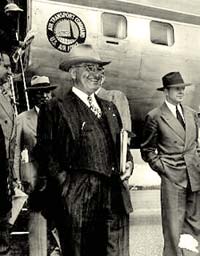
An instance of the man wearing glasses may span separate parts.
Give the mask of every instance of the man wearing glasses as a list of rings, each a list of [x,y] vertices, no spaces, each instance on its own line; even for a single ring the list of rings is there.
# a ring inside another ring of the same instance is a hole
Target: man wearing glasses
[[[70,73],[73,83],[72,90],[61,99],[53,99],[40,110],[38,122],[38,142],[36,150],[40,165],[40,178],[47,181],[46,192],[51,201],[46,200],[46,206],[50,215],[54,219],[59,235],[63,256],[95,256],[129,256],[129,214],[132,210],[129,192],[125,189],[124,182],[132,175],[133,165],[132,156],[128,150],[125,172],[122,176],[119,171],[119,135],[122,125],[119,114],[113,103],[98,98],[94,93],[101,85],[104,78],[104,66],[111,62],[103,61],[90,45],[84,44],[78,46],[72,50],[64,62],[60,64],[60,69]]]

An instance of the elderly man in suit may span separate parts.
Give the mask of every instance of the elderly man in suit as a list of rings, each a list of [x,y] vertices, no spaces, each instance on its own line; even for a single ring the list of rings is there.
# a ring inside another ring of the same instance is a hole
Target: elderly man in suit
[[[129,256],[129,251],[128,245],[129,241],[129,212],[132,210],[129,193],[123,179],[129,179],[133,169],[132,156],[128,150],[125,173],[120,178],[119,165],[119,135],[122,125],[119,114],[113,103],[100,99],[94,94],[101,84],[104,75],[103,70],[108,61],[103,61],[91,45],[83,44],[72,49],[64,62],[60,64],[60,69],[70,73],[72,80],[72,90],[61,99],[54,99],[48,102],[40,111],[38,123],[38,142],[37,149],[40,162],[41,176],[43,170],[43,178],[47,177],[47,188],[49,200],[46,206],[54,218],[59,235],[63,256],[112,256]]]
[[[36,135],[38,116],[39,110],[41,105],[51,97],[51,92],[56,86],[50,85],[49,77],[43,76],[33,76],[31,80],[31,86],[27,88],[28,93],[30,101],[32,107],[30,110],[23,112],[17,116],[16,123],[16,141],[14,163],[14,168],[16,175],[18,185],[21,183],[24,191],[29,194],[34,190],[37,180],[37,171],[38,165],[36,159],[35,161],[33,150],[36,143]],[[47,256],[46,231],[46,222],[40,213],[34,211],[30,208],[29,235],[29,255]]]
[[[165,100],[161,106],[149,112],[146,118],[143,135],[143,142],[141,145],[141,151],[143,159],[148,162],[152,169],[160,175],[161,179],[161,197],[162,221],[164,240],[164,245],[163,256],[176,256],[183,255],[184,248],[188,249],[192,253],[197,253],[197,240],[200,230],[200,158],[198,152],[198,120],[196,112],[190,108],[181,104],[184,96],[186,86],[191,85],[184,82],[179,72],[171,72],[162,77],[163,87],[157,89],[164,92]]]

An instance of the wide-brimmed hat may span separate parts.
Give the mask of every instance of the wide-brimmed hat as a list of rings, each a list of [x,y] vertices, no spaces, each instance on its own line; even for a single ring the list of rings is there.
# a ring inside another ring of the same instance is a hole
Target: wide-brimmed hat
[[[38,76],[36,75],[32,77],[31,82],[31,86],[26,89],[28,91],[33,91],[42,90],[49,91],[54,89],[58,86],[54,85],[50,85],[50,82],[48,77],[46,76]]]
[[[185,83],[180,73],[181,72],[171,72],[162,77],[162,79],[163,87],[157,88],[158,91],[163,91],[163,90],[168,88],[183,87],[191,85],[191,83]]]
[[[23,12],[23,9],[19,8],[20,7],[16,4],[14,3],[11,3],[7,4],[4,8],[4,12],[6,13],[15,11],[13,12]]]
[[[109,61],[105,61],[101,59],[99,55],[92,47],[92,45],[88,44],[82,44],[78,46],[72,49],[72,50],[66,58],[59,66],[60,69],[64,71],[68,72],[70,68],[71,67],[78,64],[85,63],[92,63],[99,64],[103,66],[108,64],[111,62]]]

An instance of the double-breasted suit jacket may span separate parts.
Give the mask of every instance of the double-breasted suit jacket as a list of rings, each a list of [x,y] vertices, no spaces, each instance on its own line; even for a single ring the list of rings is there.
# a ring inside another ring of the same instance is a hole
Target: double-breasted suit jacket
[[[37,124],[38,114],[35,108],[32,108],[31,110],[23,112],[17,116],[16,123],[16,142],[14,160],[14,170],[16,174],[17,179],[22,181],[22,183],[25,182],[32,186],[35,184],[37,175],[37,164],[34,158],[33,149],[36,143],[36,136]],[[22,152],[24,152],[24,156],[22,158]]]
[[[143,142],[141,146],[141,151],[143,159],[148,162],[153,170],[166,177],[173,182],[183,187],[187,187],[189,178],[192,191],[196,191],[200,190],[200,158],[197,151],[198,145],[198,119],[196,113],[188,107],[183,105],[183,110],[185,122],[185,130],[169,109],[165,103],[160,107],[155,109],[147,114],[144,130]]]

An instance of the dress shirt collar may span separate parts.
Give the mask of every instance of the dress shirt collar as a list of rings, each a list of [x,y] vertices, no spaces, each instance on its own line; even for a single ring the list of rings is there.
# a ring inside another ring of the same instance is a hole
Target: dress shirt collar
[[[165,102],[167,106],[175,117],[177,118],[176,113],[176,105],[172,104],[166,100],[165,101]],[[177,107],[184,121],[184,117],[182,108],[180,104],[178,104]]]
[[[72,88],[72,92],[78,96],[88,107],[90,107],[89,104],[88,99],[88,95],[79,89],[73,86]],[[98,107],[99,107],[96,101],[96,99],[94,93],[93,93],[89,96],[92,97],[92,100],[94,104]]]

